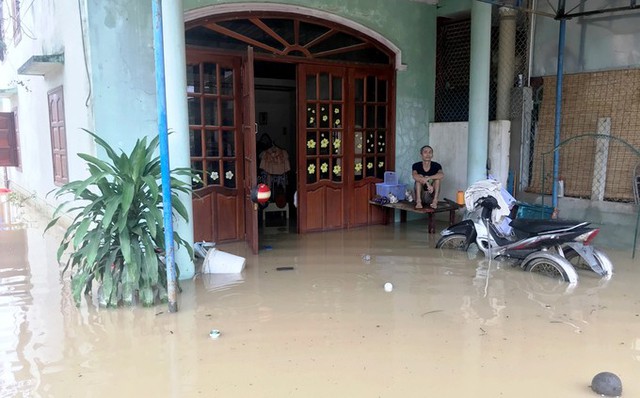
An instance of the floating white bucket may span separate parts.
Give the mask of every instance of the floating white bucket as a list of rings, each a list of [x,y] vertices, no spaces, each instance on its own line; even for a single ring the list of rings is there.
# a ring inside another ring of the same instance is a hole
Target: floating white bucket
[[[243,274],[239,273],[215,274],[204,274],[204,272],[201,276],[204,286],[207,291],[214,291],[225,290],[231,288],[244,282]]]
[[[215,248],[208,249],[208,251],[204,259],[202,269],[202,273],[207,274],[209,273],[214,274],[228,274],[239,273],[245,268],[246,258],[221,251]]]

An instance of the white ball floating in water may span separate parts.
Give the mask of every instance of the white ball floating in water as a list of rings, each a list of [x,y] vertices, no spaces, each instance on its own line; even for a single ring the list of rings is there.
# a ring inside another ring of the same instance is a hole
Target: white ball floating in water
[[[619,377],[613,373],[609,372],[601,372],[594,376],[591,385],[591,389],[596,393],[610,397],[617,397],[622,395],[622,385],[621,381]]]
[[[393,286],[392,283],[388,282],[384,284],[384,290],[387,292],[391,292],[393,290]]]

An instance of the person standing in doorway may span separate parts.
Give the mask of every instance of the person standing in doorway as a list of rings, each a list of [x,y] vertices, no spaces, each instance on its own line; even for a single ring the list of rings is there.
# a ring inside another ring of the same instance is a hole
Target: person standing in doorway
[[[435,209],[438,204],[438,197],[440,189],[440,183],[444,176],[442,167],[439,163],[432,161],[433,155],[433,148],[428,145],[424,145],[420,150],[422,161],[414,163],[412,167],[412,176],[415,182],[415,187],[416,209],[422,209],[424,204]]]

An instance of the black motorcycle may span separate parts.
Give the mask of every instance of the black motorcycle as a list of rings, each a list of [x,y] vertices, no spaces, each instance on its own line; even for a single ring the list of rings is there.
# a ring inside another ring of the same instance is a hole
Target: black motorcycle
[[[513,230],[508,234],[503,233],[494,223],[491,216],[493,211],[500,208],[495,197],[488,195],[479,198],[465,220],[448,228],[441,232],[442,236],[437,243],[436,247],[462,250],[466,251],[474,243],[488,258],[504,257],[515,259],[517,264],[526,271],[537,272],[561,279],[570,283],[577,283],[578,277],[575,267],[589,269],[602,277],[611,278],[613,266],[611,262],[604,252],[589,244],[599,232],[599,228],[592,228],[588,222],[581,222],[560,220],[515,219],[509,224]]]

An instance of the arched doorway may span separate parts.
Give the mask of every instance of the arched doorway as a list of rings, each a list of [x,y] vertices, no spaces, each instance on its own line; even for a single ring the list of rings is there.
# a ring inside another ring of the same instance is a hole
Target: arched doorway
[[[395,134],[395,65],[399,53],[359,30],[337,23],[336,18],[326,19],[301,12],[300,7],[257,12],[252,5],[253,12],[231,11],[200,16],[189,21],[186,27],[188,96],[192,167],[200,173],[201,181],[194,183],[194,212],[195,240],[229,241],[246,239],[257,253],[258,208],[249,201],[249,191],[260,179],[271,185],[274,200],[285,198],[277,205],[287,208],[290,218],[295,220],[295,230],[301,233],[369,225],[382,222],[382,212],[367,202],[375,193],[375,183],[381,181],[385,170],[393,169]],[[269,126],[269,120],[282,113],[256,109],[256,91],[268,91],[264,80],[278,81],[271,89],[288,93],[292,109],[290,118],[275,129]],[[256,143],[281,148],[279,159],[287,158],[283,168],[273,164],[278,157],[267,157],[272,163],[268,166],[264,159],[271,152],[256,153]],[[256,77],[262,82],[256,86]]]

